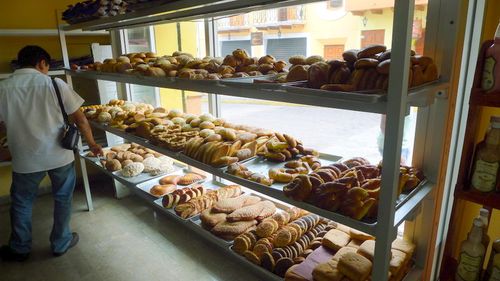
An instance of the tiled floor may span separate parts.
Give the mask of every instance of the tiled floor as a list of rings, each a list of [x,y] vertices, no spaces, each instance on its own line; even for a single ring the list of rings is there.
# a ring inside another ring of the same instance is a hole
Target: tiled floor
[[[31,258],[23,263],[0,263],[0,281],[12,280],[52,281],[63,280],[118,280],[122,281],[133,280],[173,280],[177,281],[232,280],[243,280],[247,281],[264,280],[253,273],[248,267],[228,258],[218,247],[210,244],[178,223],[155,211],[138,197],[132,196],[119,200],[112,198],[112,188],[104,183],[99,186],[94,184],[92,188],[95,210],[91,212],[86,211],[85,199],[81,188],[75,192],[73,209],[72,228],[81,235],[79,244],[62,257],[56,258],[51,256],[48,239],[52,224],[52,199],[49,194],[39,197],[34,207],[33,218],[33,249]],[[3,244],[7,241],[10,229],[8,206],[0,206],[0,243]]]

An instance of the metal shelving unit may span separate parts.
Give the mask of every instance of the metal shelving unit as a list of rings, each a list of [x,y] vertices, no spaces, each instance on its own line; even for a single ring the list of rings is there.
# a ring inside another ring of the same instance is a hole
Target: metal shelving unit
[[[214,93],[209,98],[217,103],[216,95],[224,95],[284,102],[386,114],[387,116],[384,144],[384,165],[380,198],[380,206],[376,224],[369,224],[326,211],[305,203],[292,200],[284,196],[282,192],[272,188],[264,188],[260,185],[225,173],[223,169],[215,168],[187,157],[181,153],[173,152],[153,145],[145,140],[113,128],[92,123],[93,127],[108,132],[150,148],[182,162],[222,178],[242,185],[255,191],[294,205],[338,222],[371,234],[377,237],[372,280],[386,280],[391,254],[391,243],[397,234],[397,227],[405,220],[410,218],[433,190],[438,178],[440,155],[439,138],[445,124],[443,112],[448,109],[447,96],[449,73],[453,55],[450,51],[456,39],[456,29],[453,20],[457,18],[459,4],[449,0],[435,0],[428,6],[434,10],[428,12],[435,18],[427,22],[426,54],[436,57],[441,68],[441,81],[415,89],[407,90],[410,61],[410,48],[415,0],[395,0],[394,11],[390,76],[388,94],[382,99],[370,102],[341,97],[333,92],[329,95],[319,95],[313,90],[292,91],[284,87],[271,87],[271,90],[214,81],[198,81],[170,78],[145,77],[113,73],[81,72],[66,70],[67,77],[71,76],[149,86]],[[312,0],[290,0],[286,1],[252,0],[199,1],[188,0],[184,1],[169,1],[159,5],[127,14],[61,27],[60,35],[64,58],[68,58],[64,35],[66,31],[78,29],[89,30],[110,30],[114,31],[129,28],[185,20],[205,20],[208,25],[211,18],[247,12],[259,8],[271,8],[316,2]],[[416,158],[414,165],[422,168],[428,178],[428,182],[400,206],[396,205],[404,117],[410,106],[419,107],[417,136],[415,148]],[[420,243],[420,237],[415,237],[420,250],[426,252],[428,239]],[[413,272],[420,272],[419,266],[423,266],[427,257],[420,255],[417,259],[418,266]],[[213,54],[211,39],[207,37],[207,54]],[[417,273],[409,278],[419,278]],[[446,9],[438,9],[444,5],[448,5]],[[209,26],[206,30],[211,31]]]

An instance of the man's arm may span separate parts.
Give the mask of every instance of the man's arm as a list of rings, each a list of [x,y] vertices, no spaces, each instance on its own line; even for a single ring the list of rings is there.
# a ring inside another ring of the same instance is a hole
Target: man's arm
[[[81,133],[84,137],[88,144],[91,151],[96,155],[103,155],[102,147],[95,142],[90,126],[86,117],[79,109],[72,114],[70,115],[73,120],[78,127]]]

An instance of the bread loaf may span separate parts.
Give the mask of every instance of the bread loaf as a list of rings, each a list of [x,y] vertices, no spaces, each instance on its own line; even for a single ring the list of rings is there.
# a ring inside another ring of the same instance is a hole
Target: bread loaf
[[[308,85],[309,87],[318,89],[323,85],[328,83],[329,66],[327,63],[323,62],[317,62],[313,64],[309,67],[308,74]]]

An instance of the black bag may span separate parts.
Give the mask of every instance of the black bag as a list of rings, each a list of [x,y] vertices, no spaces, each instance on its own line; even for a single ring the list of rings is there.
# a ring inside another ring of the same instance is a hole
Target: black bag
[[[61,109],[64,121],[64,126],[61,133],[61,137],[60,142],[62,147],[69,150],[78,151],[78,146],[80,138],[80,132],[75,124],[70,124],[68,120],[68,116],[66,112],[64,107],[59,89],[54,79],[52,81],[58,99],[59,105]]]

